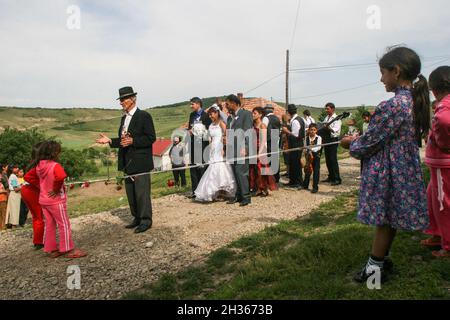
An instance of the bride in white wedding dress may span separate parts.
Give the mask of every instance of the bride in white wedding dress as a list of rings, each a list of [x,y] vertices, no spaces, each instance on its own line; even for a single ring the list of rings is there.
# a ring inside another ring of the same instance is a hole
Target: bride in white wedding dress
[[[206,171],[201,179],[197,188],[195,191],[195,201],[206,202],[211,202],[215,200],[222,194],[228,198],[234,198],[237,187],[235,178],[230,165],[224,161],[224,157],[223,138],[226,133],[226,124],[221,120],[220,113],[220,109],[214,105],[208,112],[212,122],[208,131],[210,138],[210,163]]]

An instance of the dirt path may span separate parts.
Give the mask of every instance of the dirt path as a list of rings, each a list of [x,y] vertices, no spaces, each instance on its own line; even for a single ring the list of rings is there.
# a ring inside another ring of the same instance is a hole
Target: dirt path
[[[206,205],[193,203],[182,195],[174,195],[154,200],[154,227],[146,233],[136,236],[132,231],[124,229],[124,225],[131,220],[128,209],[123,208],[108,212],[80,217],[72,220],[73,231],[76,244],[88,252],[89,256],[81,260],[49,259],[41,252],[34,251],[31,242],[31,230],[0,233],[0,299],[118,299],[123,294],[156,280],[165,273],[177,271],[203,259],[207,254],[243,236],[257,232],[284,219],[293,219],[307,214],[322,203],[330,200],[341,193],[350,191],[358,187],[359,161],[352,159],[344,159],[340,163],[344,185],[334,187],[324,184],[320,185],[320,192],[314,195],[309,192],[285,189],[275,192],[268,198],[254,198],[251,206],[241,208],[237,205],[228,205],[222,202]],[[81,290],[67,290],[67,267],[77,264],[81,271]]]

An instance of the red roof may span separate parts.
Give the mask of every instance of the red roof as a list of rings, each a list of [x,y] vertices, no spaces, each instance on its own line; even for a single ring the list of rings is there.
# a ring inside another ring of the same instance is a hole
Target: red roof
[[[156,139],[158,140],[154,142],[153,147],[153,155],[156,156],[162,157],[167,150],[171,147],[172,143],[172,141],[168,139]]]

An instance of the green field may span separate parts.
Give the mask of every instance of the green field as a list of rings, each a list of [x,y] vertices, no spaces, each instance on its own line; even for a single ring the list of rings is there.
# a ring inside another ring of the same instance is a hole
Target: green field
[[[103,109],[99,108],[91,109],[82,109],[78,108],[70,109],[21,108],[15,107],[0,107],[0,132],[7,127],[21,129],[37,128],[49,136],[57,137],[63,144],[65,148],[81,149],[91,147],[100,133],[104,133],[110,136],[116,136],[120,122],[121,114],[121,109]],[[145,110],[151,114],[153,118],[156,130],[157,136],[161,138],[170,138],[174,130],[187,123],[191,110],[187,101],[170,105],[151,108]],[[311,112],[314,118],[317,119],[323,109],[321,108],[308,108]],[[215,98],[207,98],[203,100],[205,106],[211,106],[214,102]],[[338,113],[346,111],[355,112],[357,108],[339,108]],[[302,113],[305,107],[299,107],[299,113]]]

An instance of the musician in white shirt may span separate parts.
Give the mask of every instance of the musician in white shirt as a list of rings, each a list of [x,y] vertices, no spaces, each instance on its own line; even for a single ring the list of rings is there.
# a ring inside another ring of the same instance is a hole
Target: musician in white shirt
[[[309,128],[311,124],[315,123],[315,121],[311,114],[309,110],[305,110],[303,113],[304,116],[303,119],[305,123],[305,129],[307,135]]]
[[[338,144],[328,146],[324,147],[325,153],[326,163],[328,170],[329,174],[327,179],[322,182],[330,182],[332,186],[340,185],[342,182],[340,175],[337,154],[338,148]],[[331,137],[330,141],[324,141],[324,143],[330,143],[339,141],[339,136],[340,138],[342,124],[341,120],[333,121],[337,116],[335,112],[335,105],[332,103],[327,103],[325,107],[326,113],[327,111],[327,116],[324,121],[325,126],[330,129],[329,130]]]

